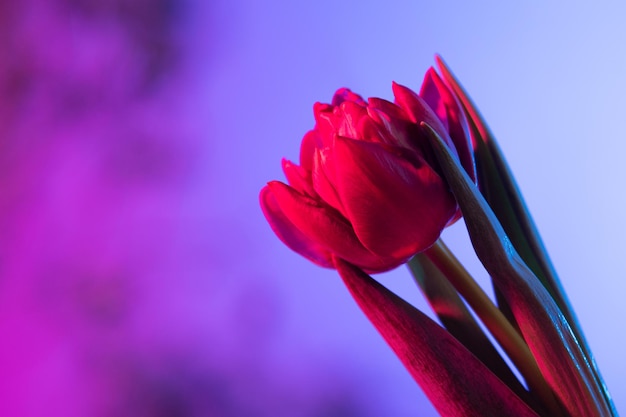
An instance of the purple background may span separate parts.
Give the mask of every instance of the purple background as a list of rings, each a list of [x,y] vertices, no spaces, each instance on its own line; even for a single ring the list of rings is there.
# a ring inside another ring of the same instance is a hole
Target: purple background
[[[500,2],[404,1],[382,6],[380,2],[293,2],[134,0],[1,0],[0,5],[0,347],[0,416],[381,416],[436,415],[422,393],[353,302],[334,271],[320,269],[284,247],[267,226],[258,206],[257,193],[268,180],[281,179],[280,158],[297,159],[300,138],[313,125],[312,106],[315,101],[329,101],[335,89],[344,85],[363,95],[391,99],[392,79],[417,90],[435,52],[442,54],[473,97],[498,137],[570,297],[619,410],[626,410],[626,369],[622,357],[625,277],[623,196],[626,93],[625,9],[616,2],[505,5]],[[379,278],[425,311],[429,311],[404,267]],[[485,282],[460,223],[445,232],[444,238]]]

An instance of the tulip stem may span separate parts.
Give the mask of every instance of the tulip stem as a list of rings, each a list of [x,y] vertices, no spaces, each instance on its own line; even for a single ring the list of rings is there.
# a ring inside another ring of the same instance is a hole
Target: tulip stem
[[[561,409],[555,398],[553,393],[541,373],[534,357],[522,337],[493,302],[471,276],[456,257],[451,252],[440,238],[435,244],[424,253],[437,267],[441,271],[474,311],[506,353],[525,380],[530,391],[535,393],[553,416],[563,415]]]

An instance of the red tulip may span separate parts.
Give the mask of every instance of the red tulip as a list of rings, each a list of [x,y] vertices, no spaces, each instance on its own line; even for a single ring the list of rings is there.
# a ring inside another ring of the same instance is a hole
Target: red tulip
[[[314,104],[315,126],[302,140],[299,165],[283,159],[283,169],[290,185],[273,180],[261,191],[260,200],[263,211],[272,229],[287,246],[321,266],[334,267],[333,254],[371,273],[389,270],[407,261],[411,256],[428,248],[438,239],[443,229],[458,218],[457,205],[445,182],[438,173],[435,160],[419,124],[424,121],[438,131],[474,179],[475,175],[466,121],[455,97],[432,69],[426,75],[421,97],[409,89],[394,83],[393,88],[396,104],[377,98],[370,98],[367,102],[348,89],[337,90],[331,104]]]

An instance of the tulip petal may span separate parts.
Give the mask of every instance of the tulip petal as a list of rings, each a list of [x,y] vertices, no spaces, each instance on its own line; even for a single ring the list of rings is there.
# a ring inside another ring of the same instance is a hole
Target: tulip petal
[[[314,129],[307,132],[304,136],[301,143],[300,154],[300,164],[303,169],[309,171],[313,168],[313,158],[315,150],[322,146],[322,142],[318,130]]]
[[[320,266],[330,268],[334,267],[331,256],[327,250],[298,230],[298,229],[283,213],[275,197],[270,188],[267,186],[261,190],[260,197],[260,204],[263,212],[271,228],[283,243],[291,249]]]
[[[390,346],[442,416],[453,417],[513,416],[520,417],[538,417],[536,413],[518,397],[481,362],[450,334],[417,309],[390,291],[359,269],[337,258],[335,264],[346,286],[361,309]]]
[[[347,215],[359,239],[366,248],[379,255],[407,258],[419,251],[427,249],[437,240],[441,232],[456,210],[456,204],[442,179],[416,154],[412,155],[413,163],[407,158],[408,152],[401,148],[393,148],[394,152],[388,151],[382,145],[338,137],[335,142],[334,154],[336,174],[335,183]]]
[[[470,238],[480,260],[507,302],[546,380],[569,414],[596,417],[613,415],[611,404],[606,402],[603,389],[593,374],[593,369],[567,321],[546,289],[518,255],[493,212],[463,168],[434,130],[427,125],[423,125],[428,134],[445,176],[462,210]]]
[[[467,120],[460,104],[456,98],[441,79],[433,67],[431,67],[426,74],[419,94],[424,100],[435,112],[440,119],[447,125],[449,134],[453,142],[462,165],[474,181],[476,180],[476,171]]]
[[[312,177],[313,187],[316,193],[327,203],[345,216],[345,211],[340,197],[337,192],[335,187],[332,182],[335,177],[335,171],[334,160],[331,148],[325,148],[321,150],[317,149],[314,155],[314,163],[312,173]]]
[[[450,137],[446,128],[438,117],[426,102],[417,94],[408,88],[397,83],[393,82],[392,87],[396,102],[409,116],[413,122],[418,124],[424,122],[431,126],[444,140],[451,148],[455,154],[458,154]]]
[[[372,271],[386,270],[390,268],[389,261],[371,253],[360,243],[349,223],[335,210],[313,199],[299,193],[292,188],[278,181],[271,181],[267,186],[273,197],[276,210],[280,212],[284,217],[302,236],[301,240],[308,242],[316,242],[317,248],[321,248],[323,252],[330,252],[347,261]]]
[[[316,195],[315,191],[311,183],[311,176],[310,172],[288,160],[283,158],[282,161],[282,167],[289,184],[292,187],[298,191],[311,197],[315,197]]]
[[[336,133],[337,126],[337,118],[334,112],[334,107],[323,103],[314,103],[314,117],[316,122],[315,129],[317,133],[318,148],[331,146],[331,142]]]
[[[359,122],[358,129],[362,140],[375,143],[383,143],[394,146],[398,146],[397,138],[393,137],[389,131],[384,126],[384,122],[378,122],[379,116],[376,109],[368,108],[367,111],[369,117],[362,118]]]
[[[392,103],[381,100],[370,99],[374,105],[367,108],[369,118],[363,119],[377,126],[375,129],[379,137],[369,141],[383,143],[393,146],[399,146],[418,151],[423,152],[422,148],[417,146],[415,138],[421,134],[413,122],[409,121],[408,118],[400,108]],[[382,102],[387,104],[381,106]]]
[[[340,106],[335,108],[335,113],[337,120],[335,127],[338,135],[355,139],[362,139],[362,136],[359,130],[360,121],[368,116],[367,109],[353,102],[345,101]]]
[[[384,99],[372,97],[368,99],[369,105],[368,107],[379,110],[381,114],[382,113],[386,115],[390,118],[402,120],[407,122],[411,121],[408,114],[399,106],[391,102]]]
[[[339,88],[335,93],[332,100],[332,106],[338,106],[347,101],[355,103],[361,106],[366,107],[367,103],[361,96],[353,92],[347,88]]]

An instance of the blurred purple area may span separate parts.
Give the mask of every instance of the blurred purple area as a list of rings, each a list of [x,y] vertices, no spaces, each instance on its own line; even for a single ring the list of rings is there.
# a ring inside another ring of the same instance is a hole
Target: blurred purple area
[[[276,348],[285,333],[281,326],[283,311],[280,291],[259,262],[246,262],[258,258],[260,246],[240,210],[229,211],[229,204],[244,202],[256,212],[256,185],[246,194],[213,186],[213,180],[226,180],[231,173],[222,173],[215,122],[223,113],[202,88],[237,33],[228,29],[233,16],[216,15],[217,4],[168,0],[67,0],[48,1],[0,2],[0,184],[0,231],[0,332],[3,336],[0,364],[4,376],[0,385],[0,416],[333,416],[370,415],[369,399],[357,392],[358,376],[365,374],[320,348],[312,350],[309,358],[295,358]]]
[[[384,8],[377,3],[319,1],[311,3],[175,0],[0,0],[0,370],[0,416],[194,417],[199,416],[436,416],[421,392],[351,300],[335,272],[318,268],[286,249],[271,232],[258,208],[257,195],[266,180],[281,179],[280,157],[297,158],[300,138],[313,125],[312,104],[329,100],[337,87],[347,86],[364,95],[391,98],[392,79],[417,89],[435,51],[443,54],[461,78],[495,129],[559,270],[619,408],[626,402],[626,366],[621,355],[622,333],[612,331],[611,317],[623,317],[623,258],[618,257],[626,222],[609,207],[623,207],[623,193],[614,191],[625,174],[622,159],[624,128],[614,122],[624,111],[626,52],[616,50],[614,41],[625,36],[617,4],[607,8],[518,6],[399,2]],[[380,279],[421,308],[428,310],[405,270],[399,269]],[[445,237],[466,261],[474,264],[460,225]],[[595,77],[596,63],[608,57],[611,67],[601,79]],[[615,151],[608,155],[589,141],[599,136]],[[569,210],[554,209],[565,200]]]

